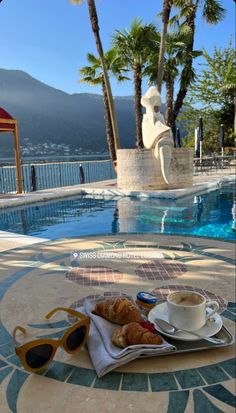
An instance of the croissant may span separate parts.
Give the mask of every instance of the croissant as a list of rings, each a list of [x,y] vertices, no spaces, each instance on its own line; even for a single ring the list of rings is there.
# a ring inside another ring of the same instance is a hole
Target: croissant
[[[143,319],[138,309],[128,298],[124,297],[118,297],[118,298],[101,301],[96,304],[94,309],[92,313],[100,316],[114,323],[122,325],[132,322],[140,323]]]
[[[143,344],[147,344],[158,345],[162,344],[163,340],[161,336],[153,333],[149,330],[143,327],[139,324],[135,322],[130,323],[125,325],[114,330],[112,337],[112,343],[120,348],[124,348],[131,345]]]

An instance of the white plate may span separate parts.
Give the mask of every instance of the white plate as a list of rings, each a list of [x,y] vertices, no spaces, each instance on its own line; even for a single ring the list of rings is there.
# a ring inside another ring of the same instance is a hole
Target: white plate
[[[221,330],[223,324],[221,316],[219,314],[215,314],[202,328],[196,331],[199,335],[208,337],[212,336]],[[155,306],[148,314],[148,320],[155,324],[156,330],[162,333],[162,331],[155,323],[155,318],[159,318],[164,320],[168,322],[169,321],[168,316],[168,312],[167,303],[165,302]],[[187,333],[180,331],[173,334],[165,333],[166,336],[179,340],[188,341],[196,341],[201,339],[190,333]]]

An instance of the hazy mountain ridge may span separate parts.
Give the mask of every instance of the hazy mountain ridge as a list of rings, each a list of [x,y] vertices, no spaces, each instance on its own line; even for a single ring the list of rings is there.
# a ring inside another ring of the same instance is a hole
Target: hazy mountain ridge
[[[19,120],[20,130],[20,142],[22,146],[28,138],[33,145],[46,142],[57,144],[68,144],[72,152],[77,148],[81,148],[85,151],[89,150],[96,151],[107,150],[105,130],[103,100],[102,96],[96,94],[76,93],[71,95],[47,85],[35,79],[23,71],[0,69],[0,106],[6,110],[14,117]],[[115,97],[115,105],[117,113],[121,144],[122,148],[135,147],[135,126],[133,97],[126,96],[124,97]],[[1,136],[1,145],[4,155],[9,153],[12,143],[6,136]]]

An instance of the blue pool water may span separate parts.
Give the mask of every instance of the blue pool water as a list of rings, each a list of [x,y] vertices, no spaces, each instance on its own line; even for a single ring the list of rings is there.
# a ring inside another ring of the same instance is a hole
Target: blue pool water
[[[236,211],[235,187],[231,184],[216,190],[193,196],[173,201],[152,199],[124,198],[118,198],[114,199],[88,196],[81,196],[56,202],[11,210],[0,211],[0,229],[33,236],[38,236],[50,239],[77,237],[89,235],[126,233],[147,233],[180,234],[219,238],[229,240],[234,240],[236,231],[235,217]]]

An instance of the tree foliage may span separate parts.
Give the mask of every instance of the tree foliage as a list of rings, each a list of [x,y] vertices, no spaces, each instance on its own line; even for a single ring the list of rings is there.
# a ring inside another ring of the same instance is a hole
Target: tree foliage
[[[234,91],[236,87],[236,67],[235,52],[232,46],[232,42],[230,40],[229,47],[222,49],[214,48],[213,56],[210,56],[204,49],[203,54],[206,61],[202,65],[201,63],[202,68],[201,72],[198,76],[196,84],[192,87],[191,92],[198,100],[200,100],[207,105],[212,105],[220,107],[228,104],[234,99]]]
[[[163,6],[161,16],[162,14],[162,30],[160,42],[160,48],[158,61],[157,80],[157,87],[160,94],[161,94],[162,85],[164,73],[164,58],[166,42],[166,39],[170,15],[173,3],[173,0],[163,0]]]
[[[142,88],[142,80],[145,73],[145,70],[149,64],[149,58],[152,51],[155,48],[157,57],[159,50],[159,41],[160,37],[154,24],[143,24],[141,19],[135,19],[131,25],[130,31],[126,29],[122,31],[116,30],[113,36],[113,46],[115,49],[118,57],[123,60],[124,65],[126,65],[127,69],[132,72],[134,88],[135,114],[136,124],[136,144],[139,149],[143,148],[142,131],[142,108],[141,104]]]
[[[195,82],[191,87],[189,91],[187,103],[184,110],[181,115],[181,119],[187,127],[188,132],[186,142],[187,146],[192,146],[194,142],[194,129],[197,127],[199,114],[203,117],[204,122],[205,136],[203,143],[203,149],[205,153],[213,151],[219,151],[219,133],[220,125],[224,123],[226,137],[225,146],[232,147],[234,143],[234,132],[235,112],[234,107],[235,103],[236,81],[236,67],[235,52],[230,41],[229,46],[223,49],[215,47],[212,57],[204,50],[205,63],[201,64],[202,69]]]
[[[208,24],[215,24],[219,22],[224,18],[225,14],[225,10],[222,6],[220,1],[216,0],[174,0],[174,5],[179,8],[179,12],[178,16],[175,16],[175,20],[180,26],[184,24],[188,26],[192,33],[192,38],[187,47],[187,51],[185,63],[182,70],[180,78],[180,84],[173,110],[174,114],[174,120],[176,120],[185,99],[188,89],[191,84],[192,80],[192,69],[193,57],[192,53],[194,49],[195,32],[196,28],[195,22],[197,15],[197,11],[200,10],[203,18]]]
[[[186,63],[186,60],[189,56],[188,46],[191,41],[192,33],[187,25],[183,25],[173,30],[169,30],[166,36],[164,67],[164,80],[166,84],[166,117],[167,125],[174,129],[175,118],[174,115],[174,103],[175,88],[178,81],[182,75],[182,70]],[[154,50],[150,59],[151,64],[146,69],[145,73],[149,78],[151,83],[155,83],[155,77],[157,69],[157,61]],[[198,50],[194,50],[190,53],[193,59],[202,55],[202,51]],[[195,77],[195,71],[192,67],[188,76],[193,81]]]
[[[85,82],[92,86],[98,85],[102,85],[104,107],[105,115],[105,121],[107,141],[111,160],[114,162],[116,161],[116,152],[114,136],[111,119],[107,93],[106,89],[103,69],[100,58],[95,56],[91,53],[87,54],[88,65],[81,68],[79,72],[81,76],[80,82]],[[109,49],[104,55],[104,61],[106,65],[108,72],[112,73],[116,78],[119,82],[130,79],[126,76],[125,77],[126,70],[121,59],[116,57],[116,53],[114,49]]]
[[[104,82],[105,82],[106,93],[109,109],[109,114],[111,121],[113,131],[115,150],[120,148],[119,136],[116,115],[113,97],[109,77],[107,71],[106,65],[104,59],[104,55],[103,48],[100,36],[99,29],[98,17],[96,7],[95,0],[87,0],[87,2],[89,13],[91,28],[94,35],[96,45],[101,64],[103,71]],[[81,4],[84,0],[69,0],[73,4]]]
[[[91,53],[88,53],[87,56],[88,65],[80,68],[79,72],[81,76],[80,82],[85,82],[92,86],[101,85],[104,79],[103,72],[100,59]],[[130,78],[124,74],[128,71],[124,65],[122,60],[118,58],[114,49],[110,49],[104,53],[104,58],[108,72],[114,76],[119,83],[126,80],[130,80]]]

